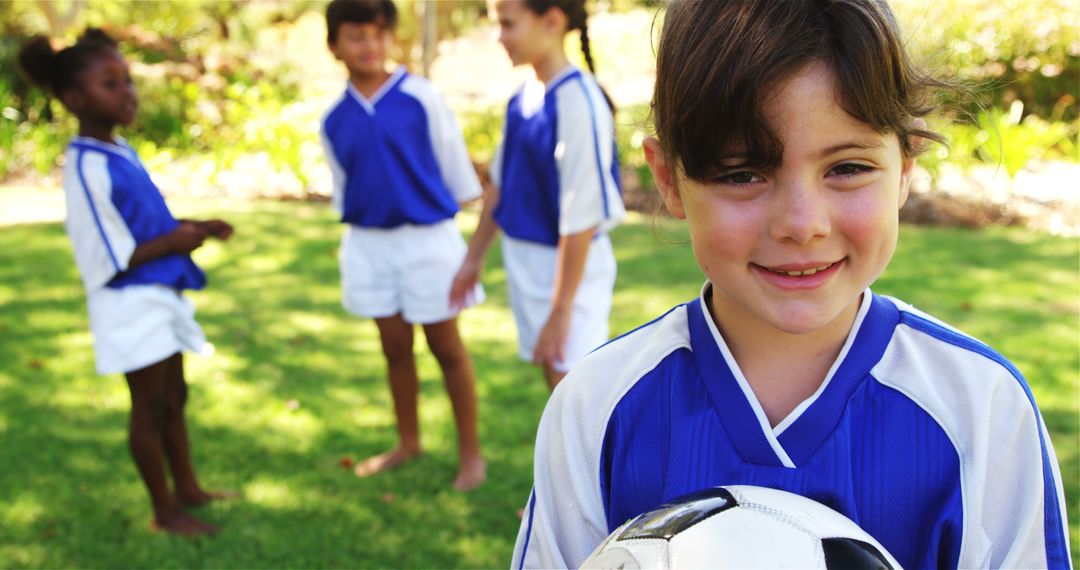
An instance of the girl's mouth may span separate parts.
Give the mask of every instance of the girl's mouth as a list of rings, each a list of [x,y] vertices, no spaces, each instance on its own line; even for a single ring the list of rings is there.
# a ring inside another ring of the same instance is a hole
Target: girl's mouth
[[[793,277],[807,276],[816,274],[816,273],[827,270],[837,264],[839,262],[831,262],[819,266],[802,269],[786,269],[766,267],[762,266],[763,269],[770,272]]]

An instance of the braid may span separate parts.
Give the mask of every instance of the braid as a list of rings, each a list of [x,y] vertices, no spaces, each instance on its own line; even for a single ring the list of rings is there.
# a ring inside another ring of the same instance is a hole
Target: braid
[[[580,30],[580,42],[583,55],[590,72],[595,76],[595,68],[590,47],[590,42],[587,29],[587,25],[583,16],[581,25],[578,29]],[[616,107],[613,101],[605,89],[597,83],[606,102],[613,115],[616,113]]]
[[[583,22],[579,29],[580,31],[580,37],[581,49],[585,60],[590,72],[595,75],[595,67],[590,48],[590,42],[588,34],[588,26]]]

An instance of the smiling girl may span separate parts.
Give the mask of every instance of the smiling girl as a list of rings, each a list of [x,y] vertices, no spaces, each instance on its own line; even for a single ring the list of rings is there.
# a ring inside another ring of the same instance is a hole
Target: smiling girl
[[[869,288],[890,261],[898,238],[898,210],[907,198],[913,164],[922,139],[939,139],[918,120],[931,110],[929,90],[935,83],[912,67],[887,4],[873,0],[680,0],[669,5],[659,46],[653,109],[657,137],[647,139],[645,153],[669,213],[688,222],[694,256],[707,279],[700,296],[592,353],[575,367],[553,395],[540,423],[535,452],[534,486],[518,537],[513,565],[525,567],[577,567],[607,534],[629,519],[681,495],[718,485],[758,485],[805,495],[844,514],[877,539],[905,568],[1069,567],[1063,490],[1054,451],[1025,379],[996,351],[898,300],[874,294]]]

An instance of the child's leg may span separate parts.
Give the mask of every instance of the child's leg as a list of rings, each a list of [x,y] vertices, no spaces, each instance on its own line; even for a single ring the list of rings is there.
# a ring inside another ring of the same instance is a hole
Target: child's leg
[[[375,319],[379,330],[382,349],[387,362],[389,381],[397,423],[399,442],[398,446],[389,452],[371,457],[361,462],[354,470],[357,475],[363,477],[373,475],[392,468],[420,454],[422,450],[419,438],[417,399],[419,383],[413,351],[413,326],[405,321],[399,313],[392,317],[379,318]]]
[[[164,464],[164,432],[167,404],[166,385],[168,359],[142,369],[125,374],[132,400],[129,428],[129,444],[134,460],[151,496],[154,512],[154,525],[161,530],[189,536],[215,533],[217,528],[184,513],[169,491]]]
[[[164,447],[174,481],[176,498],[182,506],[191,507],[201,505],[211,500],[229,497],[231,493],[207,491],[200,487],[191,460],[189,439],[186,426],[185,411],[188,389],[184,373],[182,353],[177,353],[166,360],[166,412],[164,424]]]
[[[442,369],[448,394],[451,400],[459,437],[459,471],[454,483],[454,488],[463,491],[471,490],[483,482],[486,476],[486,465],[483,461],[477,435],[477,418],[475,390],[475,374],[472,361],[462,341],[458,330],[456,317],[445,321],[423,326],[427,340]]]

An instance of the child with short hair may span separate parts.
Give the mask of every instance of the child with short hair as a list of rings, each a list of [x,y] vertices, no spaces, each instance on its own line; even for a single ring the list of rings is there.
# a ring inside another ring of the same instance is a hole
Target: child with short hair
[[[428,342],[443,372],[459,435],[459,470],[452,487],[469,491],[483,482],[486,470],[478,440],[473,365],[459,334],[456,317],[461,307],[451,307],[448,299],[454,272],[465,256],[466,245],[454,222],[459,204],[480,196],[480,185],[452,112],[428,82],[407,73],[402,66],[389,74],[384,67],[396,24],[396,10],[391,0],[335,0],[327,6],[328,47],[350,74],[343,97],[329,110],[322,123],[322,137],[333,176],[333,205],[346,225],[340,250],[343,304],[350,313],[375,320],[387,363],[400,443],[394,450],[361,461],[354,472],[361,477],[382,472],[421,454],[417,413],[418,380],[413,350],[413,325],[421,324]],[[483,290],[478,285],[469,290],[464,307],[483,301]]]
[[[519,357],[542,367],[548,386],[553,389],[574,362],[609,339],[608,323],[617,268],[608,233],[625,217],[615,140],[613,106],[592,75],[570,64],[564,50],[564,38],[571,29],[580,31],[582,51],[590,72],[594,72],[584,0],[498,0],[494,5],[500,28],[499,38],[513,64],[533,66],[537,79],[524,84],[509,102],[501,141],[490,169],[493,186],[485,196],[484,207],[465,262],[456,276],[452,300],[458,305],[479,279],[485,253],[499,231],[503,231],[502,254],[507,275],[508,295],[518,332]]]
[[[555,391],[541,421],[535,449],[534,484],[511,564],[524,567],[577,567],[608,534],[628,519],[686,493],[717,485],[758,485],[802,494],[841,512],[877,539],[906,568],[1070,566],[1064,498],[1057,462],[1042,419],[1021,373],[993,349],[896,299],[876,295],[868,288],[890,262],[898,236],[898,210],[907,197],[914,160],[925,139],[939,140],[919,119],[932,110],[928,89],[936,84],[913,68],[887,4],[873,0],[680,0],[669,4],[660,40],[653,109],[657,135],[646,142],[646,156],[669,213],[688,222],[693,252],[707,279],[700,297],[615,340],[586,357]]]
[[[68,214],[65,223],[86,292],[98,374],[125,373],[132,401],[129,429],[130,450],[151,498],[154,511],[153,528],[187,537],[215,533],[217,528],[183,511],[230,494],[203,490],[192,466],[184,409],[187,396],[182,354],[184,350],[198,351],[206,344],[203,332],[194,318],[194,307],[181,295],[184,289],[202,289],[207,279],[189,256],[208,236],[227,240],[234,230],[228,223],[218,219],[199,221],[175,219],[134,150],[112,131],[134,121],[138,102],[128,67],[115,42],[100,30],[90,28],[73,45],[56,52],[46,37],[35,37],[20,49],[19,64],[31,79],[59,99],[79,120],[79,134],[68,146],[63,170]],[[169,490],[165,459],[173,479],[175,494]]]

